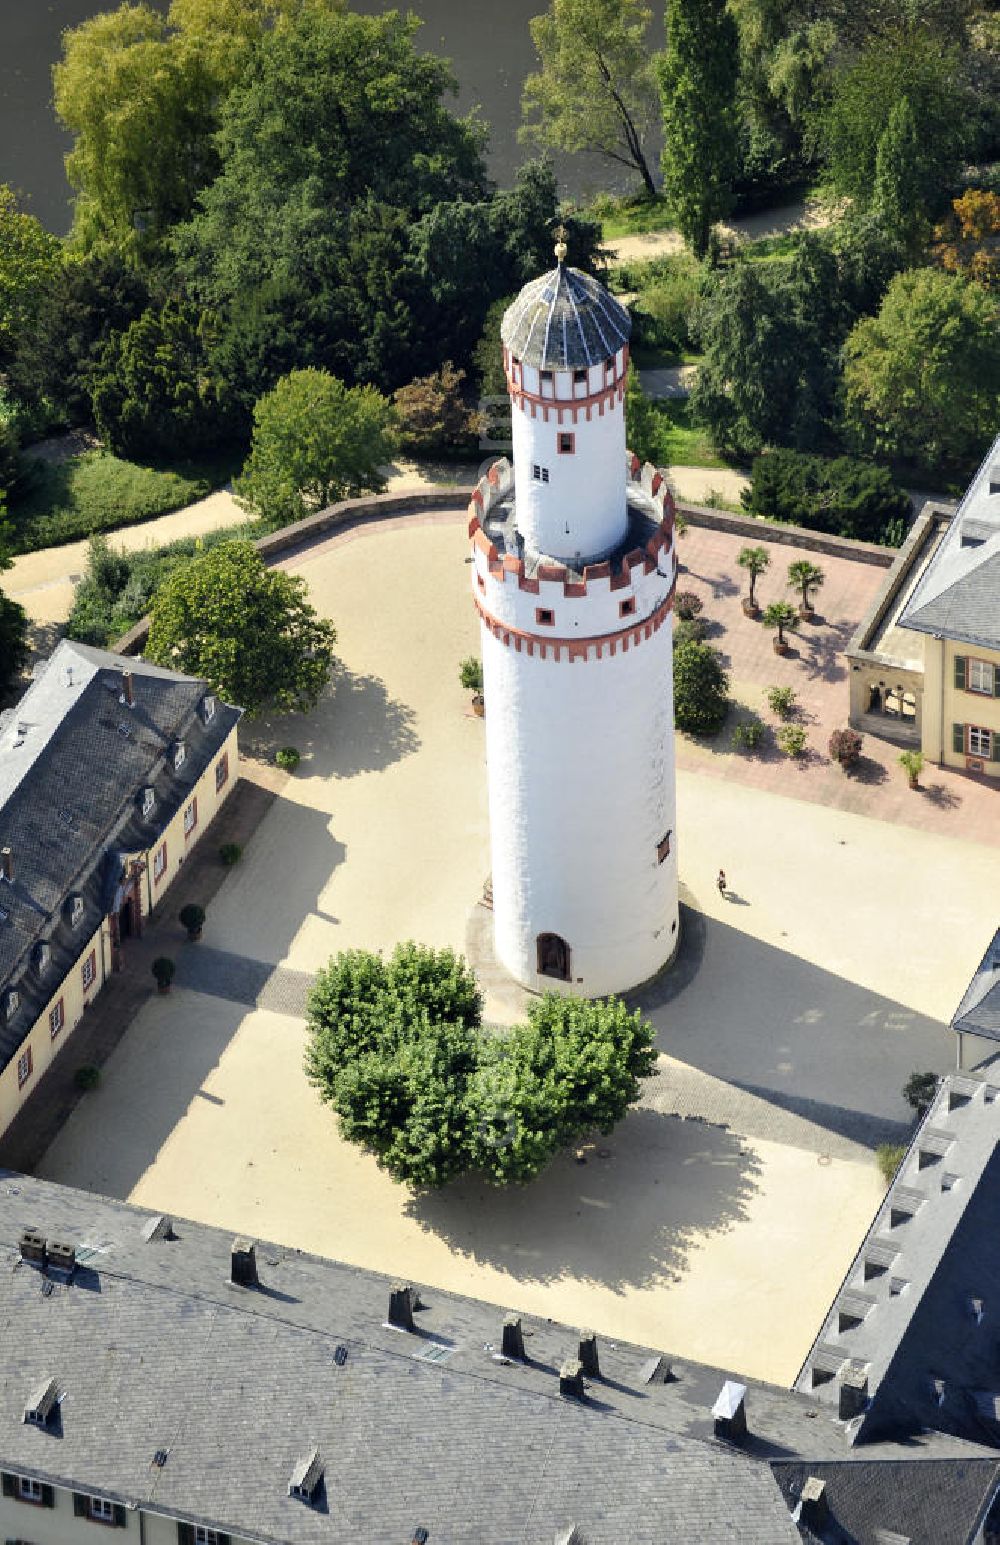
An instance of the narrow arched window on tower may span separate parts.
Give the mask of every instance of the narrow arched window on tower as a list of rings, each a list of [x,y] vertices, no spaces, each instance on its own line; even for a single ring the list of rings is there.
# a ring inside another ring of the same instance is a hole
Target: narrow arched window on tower
[[[566,981],[571,980],[570,968],[571,954],[569,944],[560,936],[553,933],[543,933],[538,935],[536,940],[537,962],[537,970],[539,974]]]

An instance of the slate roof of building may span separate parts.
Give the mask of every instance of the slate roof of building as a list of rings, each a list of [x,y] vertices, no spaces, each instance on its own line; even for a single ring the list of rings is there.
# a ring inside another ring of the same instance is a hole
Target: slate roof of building
[[[957,1032],[965,1032],[993,1040],[1000,1040],[1000,929],[994,935],[951,1021],[951,1028]]]
[[[632,322],[625,307],[593,277],[561,263],[554,270],[528,283],[504,314],[501,326],[502,340],[514,357],[524,364],[543,369],[561,370],[586,367],[610,360],[628,341]]]
[[[957,511],[932,560],[918,582],[898,621],[903,627],[990,649],[1000,649],[1000,441],[998,437],[961,501]]]
[[[814,1528],[799,1522],[800,1535],[811,1545],[924,1545],[972,1545],[1000,1481],[1000,1459],[976,1458],[954,1461],[929,1460],[916,1465],[905,1459],[869,1461],[860,1457],[852,1461],[775,1461],[772,1469],[794,1518],[805,1482],[811,1477],[823,1482],[829,1515],[826,1525]]]
[[[121,869],[121,854],[147,851],[184,801],[240,716],[238,710],[219,703],[209,723],[199,711],[206,695],[206,683],[135,659],[64,640],[0,727],[0,845],[12,848],[14,883],[0,882],[0,985],[16,985],[22,1001],[10,1023],[0,1022],[0,1067],[6,1064],[106,913]],[[31,951],[44,941],[52,948],[51,968],[41,977],[31,963]],[[70,894],[79,894],[85,906],[82,921],[72,928],[64,908]],[[139,802],[144,787],[154,787],[156,799],[152,814],[144,819]],[[121,703],[124,667],[132,672],[134,707]],[[179,739],[186,743],[184,765],[175,770],[170,752]]]
[[[845,1431],[854,1442],[932,1428],[975,1442],[1000,1447],[1000,1358],[996,1339],[997,1291],[1000,1270],[1000,1086],[982,1078],[954,1073],[942,1081],[797,1379],[795,1387],[827,1407],[837,1405],[842,1373],[853,1366],[867,1377],[867,1403],[862,1414],[846,1424]]]

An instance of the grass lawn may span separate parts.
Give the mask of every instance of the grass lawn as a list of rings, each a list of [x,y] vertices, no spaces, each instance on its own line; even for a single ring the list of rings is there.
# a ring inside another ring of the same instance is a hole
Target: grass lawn
[[[24,457],[28,467],[21,496],[10,499],[8,516],[12,529],[12,551],[17,554],[59,545],[97,533],[142,522],[183,507],[207,495],[229,477],[234,469],[232,456],[185,464],[177,470],[162,470],[125,461],[103,451],[89,451],[58,463]]]
[[[657,425],[654,462],[661,466],[674,465],[702,467],[712,469],[725,467],[729,465],[714,447],[707,430],[692,422],[689,401],[683,397],[657,400],[652,406]]]
[[[622,199],[601,199],[596,202],[591,213],[601,221],[602,239],[606,241],[631,235],[670,230],[674,228],[674,223],[668,213],[666,200],[661,196],[651,199],[639,196],[633,196]]]

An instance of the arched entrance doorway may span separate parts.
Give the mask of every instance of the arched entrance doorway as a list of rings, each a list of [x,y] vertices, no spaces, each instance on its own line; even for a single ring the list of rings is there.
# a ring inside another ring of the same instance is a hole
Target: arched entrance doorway
[[[559,935],[552,933],[542,933],[537,936],[536,944],[537,956],[537,970],[539,974],[566,981],[571,980],[570,970],[571,952],[568,943]]]

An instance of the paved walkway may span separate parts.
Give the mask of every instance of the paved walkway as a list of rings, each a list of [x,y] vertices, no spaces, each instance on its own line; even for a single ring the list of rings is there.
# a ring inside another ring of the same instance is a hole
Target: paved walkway
[[[862,765],[850,775],[829,759],[827,748],[830,732],[847,724],[849,704],[848,670],[842,651],[885,577],[884,569],[771,543],[771,567],[757,583],[757,597],[763,605],[778,598],[797,599],[786,583],[787,565],[802,558],[819,563],[827,578],[816,598],[816,616],[790,635],[791,652],[783,658],[773,653],[773,633],[743,616],[740,599],[747,582],[735,559],[746,538],[691,525],[680,540],[678,590],[690,590],[702,597],[711,629],[710,642],[721,651],[731,678],[732,694],[744,711],[757,713],[775,730],[781,723],[766,707],[765,692],[770,685],[791,685],[801,701],[799,721],[808,732],[808,752],[797,760],[784,756],[771,741],[755,754],[733,749],[730,740],[733,718],[712,741],[678,737],[678,767],[755,788],[973,843],[1000,844],[1000,793],[995,780],[929,764],[921,775],[919,792],[912,791],[898,761],[900,747],[870,735],[865,736]]]
[[[832,223],[832,212],[828,207],[813,201],[798,201],[784,207],[720,224],[718,228],[723,235],[747,241],[785,234],[798,229],[819,229]],[[612,261],[622,262],[647,260],[656,257],[686,251],[684,240],[677,231],[663,231],[610,239],[607,245]]]

